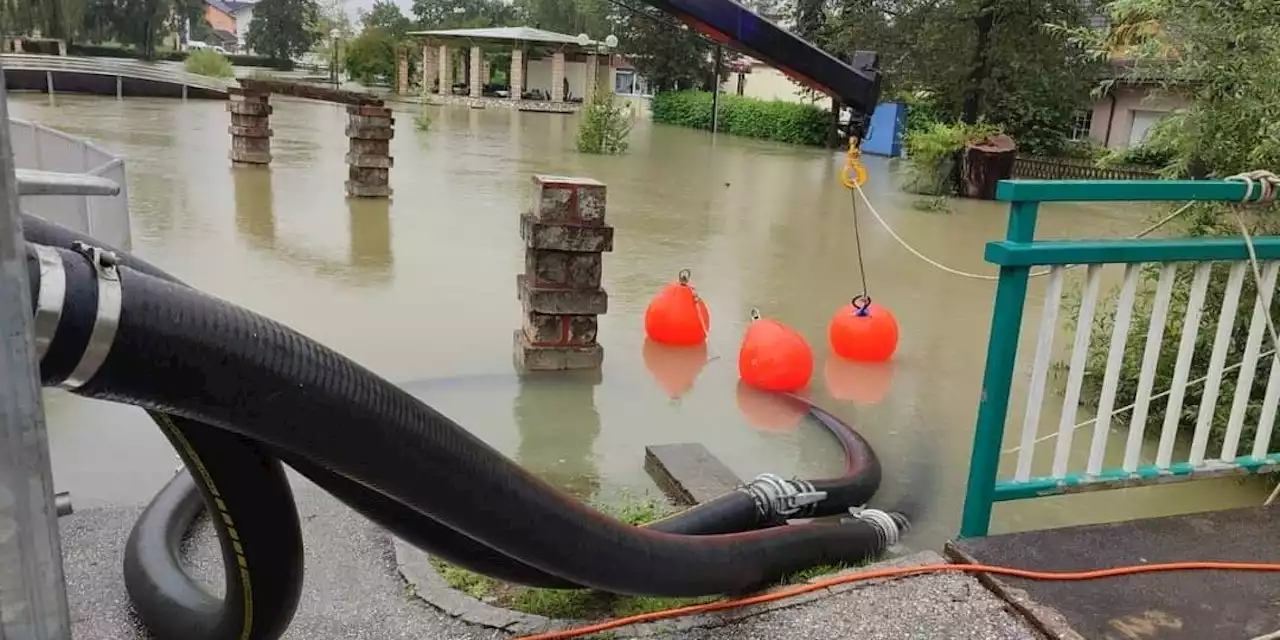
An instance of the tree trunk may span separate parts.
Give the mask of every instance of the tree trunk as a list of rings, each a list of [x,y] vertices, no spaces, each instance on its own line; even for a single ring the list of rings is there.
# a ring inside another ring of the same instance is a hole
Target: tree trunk
[[[994,201],[997,184],[1000,180],[1006,180],[1012,177],[1014,162],[1016,158],[1016,146],[1013,140],[1006,135],[1000,134],[968,144],[962,153],[960,186],[962,196]]]
[[[976,124],[982,111],[982,104],[985,91],[985,84],[991,73],[991,37],[995,20],[995,0],[986,0],[980,5],[977,16],[974,20],[976,31],[976,44],[973,56],[973,63],[966,90],[962,110],[962,119],[966,124]]]

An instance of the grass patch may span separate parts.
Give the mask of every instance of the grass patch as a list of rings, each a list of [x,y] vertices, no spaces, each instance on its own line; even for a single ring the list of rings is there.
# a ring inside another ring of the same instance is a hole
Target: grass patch
[[[190,52],[184,63],[185,70],[189,73],[211,77],[226,78],[234,77],[234,70],[229,58],[211,49],[201,49]]]
[[[589,620],[622,617],[718,601],[724,597],[714,596],[679,598],[636,596],[623,596],[590,590],[563,590],[534,588],[511,584],[472,572],[432,556],[431,562],[443,580],[451,587],[492,605],[551,618]],[[612,504],[595,504],[597,509],[633,526],[641,526],[671,515],[679,511],[664,500],[645,497],[624,496],[623,501]],[[844,570],[855,565],[842,564],[816,566],[788,576],[780,584],[802,583],[819,576]]]

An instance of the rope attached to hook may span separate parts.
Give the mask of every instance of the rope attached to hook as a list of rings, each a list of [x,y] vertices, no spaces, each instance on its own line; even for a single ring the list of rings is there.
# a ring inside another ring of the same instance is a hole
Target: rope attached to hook
[[[865,265],[860,235],[860,224],[856,193],[860,191],[868,176],[867,171],[860,161],[860,151],[857,139],[851,139],[845,159],[845,163],[840,175],[841,184],[850,190],[853,215],[853,226],[858,269],[862,287],[862,293],[851,300],[858,316],[866,316],[871,302],[867,281]]]

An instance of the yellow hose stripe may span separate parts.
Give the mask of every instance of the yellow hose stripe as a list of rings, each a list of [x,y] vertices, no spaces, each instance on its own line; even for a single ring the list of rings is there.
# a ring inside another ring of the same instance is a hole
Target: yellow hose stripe
[[[207,491],[215,498],[215,502],[231,538],[238,542],[240,538],[226,504],[222,499],[210,474],[199,456],[189,442],[167,414],[154,413],[153,417],[161,424],[180,445],[197,472],[193,477],[204,485]],[[247,559],[239,542],[234,545],[244,598],[244,621],[239,640],[249,640],[253,627],[252,589]]]

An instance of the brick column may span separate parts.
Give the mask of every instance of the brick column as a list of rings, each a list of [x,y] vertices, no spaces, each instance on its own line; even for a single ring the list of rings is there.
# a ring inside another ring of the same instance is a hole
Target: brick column
[[[430,93],[439,71],[436,59],[436,47],[425,42],[422,44],[422,66],[421,91],[423,94]]]
[[[345,132],[349,140],[349,150],[346,159],[349,169],[349,178],[345,183],[347,195],[351,197],[391,197],[392,189],[389,185],[389,170],[394,164],[389,152],[390,141],[394,136],[394,120],[391,109],[380,105],[351,105],[346,108],[350,118]]]
[[[231,123],[228,130],[231,135],[231,150],[229,156],[234,166],[254,166],[269,165],[271,160],[270,143],[272,132],[269,126],[269,118],[273,108],[269,104],[269,93],[247,91],[239,87],[230,87],[228,91],[230,99],[226,107],[231,115]]]
[[[598,56],[594,54],[588,54],[586,57],[586,63],[584,77],[584,92],[585,90],[584,100],[589,99],[593,96],[597,89]]]
[[[468,81],[470,96],[474,98],[479,98],[482,94],[482,77],[483,57],[481,48],[477,46],[472,46],[470,52],[469,77]]]
[[[553,102],[563,102],[565,98],[564,85],[566,60],[563,52],[558,51],[553,54],[552,65],[551,93]]]
[[[400,50],[397,54],[396,59],[397,73],[396,92],[402,95],[409,94],[409,62],[407,52]]]
[[[441,95],[448,95],[451,93],[452,77],[452,68],[449,48],[446,44],[439,47],[438,70],[438,82],[439,80],[438,93]]]
[[[511,98],[517,100],[521,99],[524,86],[524,51],[520,48],[516,48],[512,50],[511,59],[511,67],[509,71],[509,81]]]
[[[580,369],[597,369],[602,365],[603,349],[597,342],[598,316],[607,312],[607,293],[601,288],[602,252],[612,251],[613,228],[605,224],[606,186],[600,182],[585,178],[570,178],[535,175],[532,209],[520,216],[521,235],[526,247],[525,272],[517,277],[517,286],[523,314],[522,328],[514,333],[516,366],[522,371]]]

